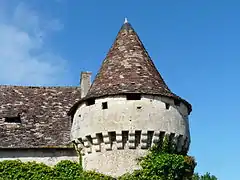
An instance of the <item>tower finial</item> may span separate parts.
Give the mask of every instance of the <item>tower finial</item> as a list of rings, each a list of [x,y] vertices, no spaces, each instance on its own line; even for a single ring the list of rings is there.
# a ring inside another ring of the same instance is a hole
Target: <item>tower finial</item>
[[[127,17],[126,19],[125,17],[124,24],[128,23]]]

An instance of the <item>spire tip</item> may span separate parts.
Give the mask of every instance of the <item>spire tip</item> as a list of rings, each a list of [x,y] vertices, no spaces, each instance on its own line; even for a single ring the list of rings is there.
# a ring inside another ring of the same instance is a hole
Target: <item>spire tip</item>
[[[127,17],[126,19],[125,17],[124,24],[128,23]]]

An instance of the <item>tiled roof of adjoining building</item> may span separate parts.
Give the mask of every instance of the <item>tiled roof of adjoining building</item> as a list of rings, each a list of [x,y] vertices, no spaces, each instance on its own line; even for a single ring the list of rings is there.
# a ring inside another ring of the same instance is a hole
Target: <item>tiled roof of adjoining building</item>
[[[70,138],[71,120],[67,113],[73,104],[77,102],[80,98],[80,87],[40,87],[18,86],[0,86],[0,148],[33,148],[64,147],[68,146],[70,142]],[[13,123],[9,123],[7,118],[15,118],[19,116],[21,122]]]

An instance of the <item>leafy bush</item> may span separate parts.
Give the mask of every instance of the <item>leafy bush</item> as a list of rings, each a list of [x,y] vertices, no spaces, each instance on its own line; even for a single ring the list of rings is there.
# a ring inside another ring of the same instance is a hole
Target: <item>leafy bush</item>
[[[148,155],[141,159],[140,162],[141,169],[135,171],[131,174],[126,174],[119,178],[122,180],[139,180],[137,179],[144,180],[176,180],[191,179],[193,174],[194,169],[196,165],[194,158],[187,156],[175,154],[170,154],[163,151],[158,151],[156,147],[150,151]]]
[[[48,166],[42,163],[30,162],[22,162],[19,160],[7,160],[5,161],[1,161],[0,164],[0,179],[3,180],[30,180],[28,179],[35,180],[89,180],[95,179],[104,180],[111,180],[115,178],[113,178],[99,173],[83,171],[81,166],[78,163],[69,161],[68,160],[62,161],[57,164],[53,167]]]
[[[162,144],[159,144],[151,148],[146,156],[140,159],[139,160],[139,164],[141,167],[141,169],[135,171],[131,174],[128,173],[119,178],[122,180],[128,180],[126,179],[133,180],[137,179],[142,180],[176,180],[191,179],[193,175],[194,169],[196,165],[196,163],[193,157],[178,153],[174,145],[169,142],[168,137],[166,137]]]
[[[57,177],[61,177],[63,179],[76,179],[82,176],[82,170],[81,165],[80,167],[78,163],[70,162],[72,161],[63,160],[65,161],[61,161],[53,167],[53,171],[55,172],[54,176]]]
[[[195,174],[192,179],[193,180],[217,180],[216,176],[209,174],[211,173],[207,173],[204,175]]]
[[[30,162],[23,163],[19,160],[14,160],[10,161],[4,161],[0,162],[0,179],[9,179],[16,180],[35,179],[46,179],[53,176],[54,175],[54,171],[46,165],[42,163]]]

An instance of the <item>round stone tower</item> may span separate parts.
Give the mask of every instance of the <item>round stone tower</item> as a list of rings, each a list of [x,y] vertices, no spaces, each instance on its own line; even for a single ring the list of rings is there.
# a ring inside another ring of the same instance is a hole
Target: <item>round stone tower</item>
[[[69,113],[73,119],[71,134],[71,139],[77,146],[81,150],[83,163],[83,168],[87,170],[95,170],[102,173],[114,176],[118,176],[139,168],[137,164],[137,159],[145,155],[148,149],[154,144],[163,141],[165,136],[169,136],[170,141],[176,144],[176,150],[180,152],[187,152],[190,144],[190,138],[188,116],[191,111],[191,106],[188,102],[171,92],[156,68],[144,47],[137,34],[129,23],[125,21],[118,34],[101,67],[86,96],[73,106]]]

